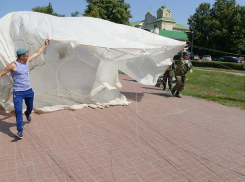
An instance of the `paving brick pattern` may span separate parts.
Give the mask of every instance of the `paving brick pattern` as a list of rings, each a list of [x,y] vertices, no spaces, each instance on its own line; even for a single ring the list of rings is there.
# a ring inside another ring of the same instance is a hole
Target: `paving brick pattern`
[[[92,182],[96,181],[141,182],[151,182],[162,181],[166,182],[181,181],[201,181],[205,182],[228,181],[245,181],[245,111],[238,108],[224,106],[216,103],[184,96],[180,99],[171,97],[170,92],[154,87],[140,84],[125,75],[120,75],[121,82],[124,87],[121,91],[131,103],[129,106],[112,106],[102,109],[85,108],[73,111],[66,110],[42,114],[32,114],[32,123],[24,122],[24,136],[22,140],[15,140],[12,135],[16,132],[15,119],[12,115],[6,114],[1,108],[0,115],[0,182],[13,181],[31,182],[36,181],[79,181]]]

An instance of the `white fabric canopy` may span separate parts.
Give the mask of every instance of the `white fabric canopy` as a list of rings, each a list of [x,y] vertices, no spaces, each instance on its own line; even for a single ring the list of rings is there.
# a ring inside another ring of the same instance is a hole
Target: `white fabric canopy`
[[[139,82],[146,85],[154,85],[159,77],[172,62],[173,56],[184,48],[185,43],[168,38],[160,36],[144,30],[124,25],[114,23],[100,19],[88,17],[57,17],[50,15],[34,12],[14,12],[6,15],[0,21],[0,69],[2,70],[10,63],[16,59],[16,51],[20,48],[25,48],[29,51],[31,56],[43,43],[47,37],[51,40],[49,46],[45,49],[41,55],[29,64],[31,85],[35,93],[34,106],[34,111],[52,111],[69,108],[74,109],[81,108],[86,106],[95,107],[104,107],[110,105],[126,105],[129,103],[123,95],[118,91],[122,86],[118,77],[118,70],[120,70]],[[0,98],[0,103],[5,109],[7,113],[14,110],[12,99],[12,79],[9,73],[1,79],[0,86],[1,95]]]

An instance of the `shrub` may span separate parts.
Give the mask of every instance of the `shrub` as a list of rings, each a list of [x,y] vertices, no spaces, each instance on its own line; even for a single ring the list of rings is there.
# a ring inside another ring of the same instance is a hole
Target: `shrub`
[[[239,70],[243,70],[243,63],[233,63],[229,62],[213,61],[199,61],[193,60],[191,61],[193,66],[200,67],[210,67],[214,68],[229,69]],[[177,65],[178,60],[175,60],[175,61]]]

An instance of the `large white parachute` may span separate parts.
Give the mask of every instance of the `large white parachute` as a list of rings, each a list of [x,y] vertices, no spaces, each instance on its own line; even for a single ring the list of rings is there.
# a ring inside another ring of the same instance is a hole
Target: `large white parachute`
[[[123,95],[118,91],[122,87],[118,77],[118,70],[122,71],[142,84],[151,85],[155,84],[159,75],[165,71],[168,66],[172,63],[173,56],[184,48],[185,43],[160,36],[144,30],[124,25],[114,23],[100,19],[88,17],[57,17],[45,14],[33,12],[14,12],[6,15],[0,21],[0,71],[4,69],[7,65],[16,59],[16,50],[20,48],[25,48],[29,51],[31,56],[43,43],[47,37],[51,40],[49,45],[40,56],[29,64],[31,85],[35,93],[34,106],[34,111],[53,111],[66,108],[75,109],[87,106],[94,107],[104,107],[110,105],[126,105],[129,103]],[[3,76],[0,85],[0,92],[1,90],[0,103],[7,112],[14,110],[12,99],[12,79],[10,74]]]

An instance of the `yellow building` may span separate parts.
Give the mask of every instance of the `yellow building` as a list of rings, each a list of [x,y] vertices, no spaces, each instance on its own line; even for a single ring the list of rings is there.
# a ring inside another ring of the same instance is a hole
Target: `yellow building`
[[[157,10],[157,17],[154,16],[151,12],[147,12],[145,16],[145,20],[134,22],[130,24],[133,26],[139,28],[146,29],[144,28],[152,29],[159,28],[159,30],[165,30],[183,32],[188,32],[189,30],[189,28],[187,27],[176,23],[177,21],[171,17],[172,11],[165,5],[162,6],[162,7]]]

